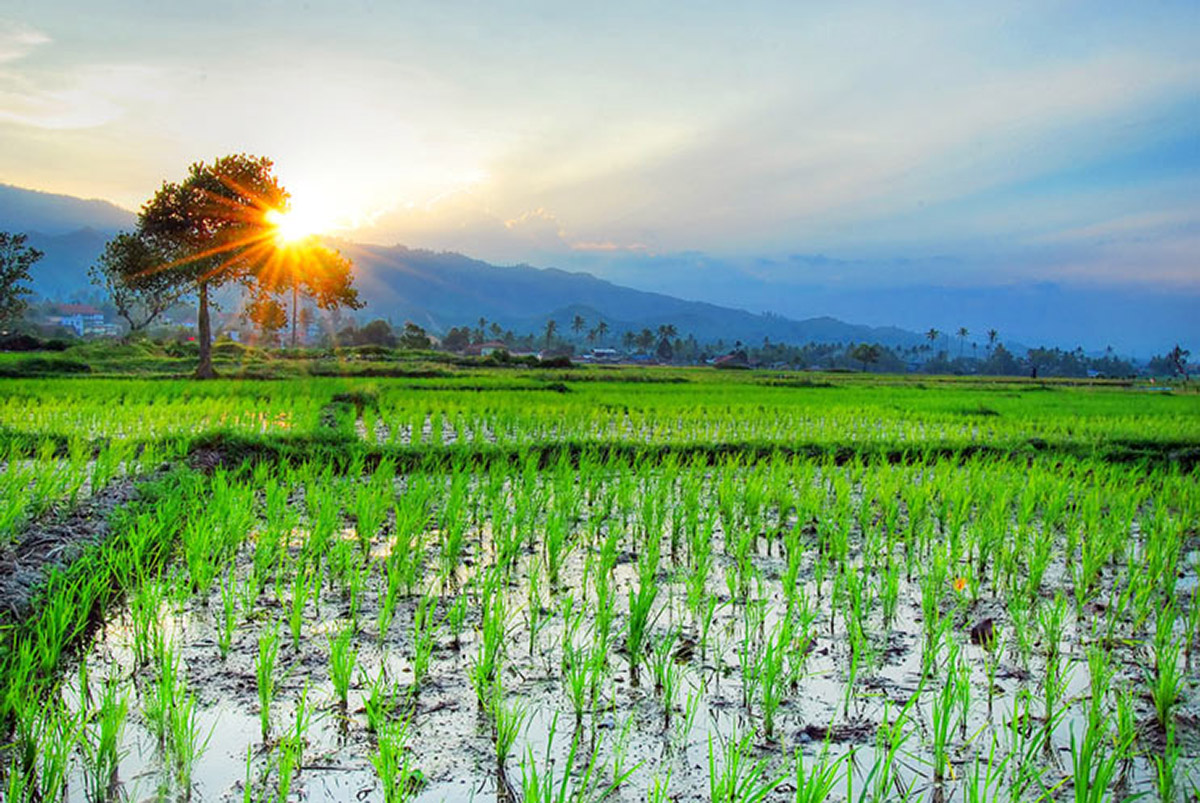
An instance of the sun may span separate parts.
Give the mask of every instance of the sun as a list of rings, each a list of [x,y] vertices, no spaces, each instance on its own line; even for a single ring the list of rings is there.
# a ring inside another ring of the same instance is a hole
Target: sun
[[[287,211],[271,209],[264,214],[264,219],[274,230],[274,236],[281,245],[293,245],[301,242],[322,232],[324,227],[319,217],[312,214],[307,214],[301,209],[291,209]]]

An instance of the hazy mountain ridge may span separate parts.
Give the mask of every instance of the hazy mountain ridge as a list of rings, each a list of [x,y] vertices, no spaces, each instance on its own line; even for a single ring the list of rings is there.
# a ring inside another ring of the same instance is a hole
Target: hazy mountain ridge
[[[559,333],[566,336],[575,314],[583,315],[589,329],[602,320],[609,326],[608,343],[624,333],[673,323],[681,336],[692,334],[702,341],[761,343],[764,337],[780,343],[871,341],[893,346],[910,346],[924,341],[921,335],[892,327],[860,327],[827,317],[798,321],[774,315],[766,315],[627,288],[589,274],[523,265],[502,267],[456,254],[410,249],[403,246],[386,247],[336,243],[357,265],[361,293],[371,314],[392,318],[397,323],[409,319],[437,332],[465,324],[475,325],[480,317],[516,332],[542,332],[548,319],[556,320]]]
[[[692,333],[700,340],[761,344],[764,337],[774,342],[874,342],[901,347],[928,344],[923,332],[935,325],[946,334],[934,345],[956,355],[964,346],[942,321],[949,319],[972,327],[964,353],[973,353],[970,343],[986,344],[986,328],[999,327],[1001,341],[1022,353],[1017,341],[1102,352],[1106,342],[1143,356],[1167,350],[1175,339],[1196,336],[1194,293],[1100,288],[1063,288],[1043,283],[999,288],[914,287],[858,289],[770,284],[731,272],[720,281],[737,284],[744,296],[761,298],[759,308],[811,311],[811,316],[752,312],[702,299],[690,300],[651,289],[635,289],[587,272],[525,266],[499,266],[455,253],[330,241],[356,260],[364,314],[390,318],[397,326],[409,319],[436,333],[465,324],[475,326],[480,317],[520,334],[543,331],[547,320],[554,319],[561,335],[569,335],[574,314],[583,315],[589,330],[602,320],[608,325],[607,345],[618,342],[622,333],[673,323],[682,337]],[[88,201],[0,184],[0,230],[28,232],[31,244],[46,253],[33,272],[33,290],[43,296],[67,300],[93,297],[97,291],[86,274],[112,234],[135,223],[135,214],[103,201]],[[681,270],[669,272],[680,296],[712,295],[712,287]],[[870,326],[845,323],[844,318],[897,322],[900,326]],[[1071,325],[1055,335],[1049,329],[1054,323]],[[1072,337],[1070,330],[1093,333],[1088,339]]]
[[[43,192],[0,183],[0,231],[36,232],[46,235],[62,235],[82,229],[91,229],[111,233],[134,226],[136,214],[106,201],[97,199],[89,200],[66,195]]]

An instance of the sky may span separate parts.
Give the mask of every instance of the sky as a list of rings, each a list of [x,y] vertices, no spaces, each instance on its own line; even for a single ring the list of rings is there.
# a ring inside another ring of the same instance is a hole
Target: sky
[[[368,242],[457,251],[489,261],[582,268],[634,286],[795,315],[821,313],[803,302],[803,292],[931,286],[965,289],[1040,284],[1200,293],[1200,2],[810,3],[614,2],[599,4],[479,2],[227,2],[153,4],[144,0],[0,0],[0,182],[103,200],[135,209],[165,180],[179,180],[191,162],[238,151],[270,156],[299,209],[340,236]]]

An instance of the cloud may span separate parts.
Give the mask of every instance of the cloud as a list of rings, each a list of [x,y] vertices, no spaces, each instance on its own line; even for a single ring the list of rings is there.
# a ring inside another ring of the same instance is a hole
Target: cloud
[[[39,46],[51,42],[51,38],[41,31],[19,22],[4,20],[0,20],[0,64],[18,60],[23,58]]]

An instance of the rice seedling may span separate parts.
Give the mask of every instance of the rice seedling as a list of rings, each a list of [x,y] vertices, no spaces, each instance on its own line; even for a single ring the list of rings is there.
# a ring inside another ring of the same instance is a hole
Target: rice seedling
[[[218,616],[217,629],[217,642],[220,655],[222,660],[227,659],[232,643],[237,624],[237,586],[233,571],[229,570],[221,584],[221,609]]]
[[[411,755],[408,750],[408,721],[387,723],[377,734],[377,750],[371,754],[370,759],[382,786],[386,803],[403,803],[414,798],[423,783],[423,775],[413,764]]]
[[[821,803],[831,798],[834,790],[840,782],[845,755],[831,762],[829,758],[829,746],[827,741],[823,746],[822,751],[810,770],[806,772],[803,752],[799,750],[795,751],[794,768],[794,778],[795,790],[793,798],[794,803]]]
[[[434,619],[437,598],[430,595],[421,595],[414,611],[411,648],[412,652],[413,693],[417,693],[428,672],[439,628]]]
[[[770,774],[766,760],[755,760],[750,756],[751,742],[748,734],[740,737],[735,733],[727,738],[722,749],[716,751],[711,734],[708,743],[709,797],[710,803],[758,803],[768,797],[787,776],[787,772],[776,775]]]
[[[539,764],[529,747],[521,763],[521,799],[526,803],[587,803],[605,798],[624,781],[633,770],[627,770],[610,784],[604,784],[600,777],[598,757],[599,744],[588,754],[581,754],[581,735],[578,729],[574,732],[567,755],[563,763],[565,769],[560,778],[556,772],[552,752],[557,726],[557,716],[554,716],[548,733],[545,757]],[[583,767],[577,767],[577,758],[583,758]]]
[[[950,733],[954,716],[954,706],[956,702],[958,678],[954,671],[949,671],[941,689],[934,694],[932,709],[932,726],[931,730],[933,779],[936,784],[945,780],[949,764],[949,755]]]
[[[93,798],[104,798],[113,787],[123,752],[122,739],[129,706],[128,693],[121,689],[117,677],[109,677],[104,681],[96,710],[88,713],[81,745],[84,751],[85,781],[89,796]],[[9,797],[10,801],[24,799]]]
[[[377,735],[388,723],[392,714],[397,707],[395,697],[395,688],[389,681],[385,670],[381,668],[374,678],[363,681],[369,690],[363,702],[363,706],[367,722],[367,732]]]
[[[636,589],[631,588],[629,592],[629,612],[626,624],[626,651],[629,657],[631,683],[638,686],[638,669],[643,658],[648,629],[653,624],[652,613],[659,589],[657,578],[659,558],[659,548],[657,542],[650,542],[642,552],[638,562],[638,584]]]
[[[255,665],[255,671],[257,683],[257,692],[260,709],[261,736],[265,743],[270,733],[270,710],[277,684],[275,676],[275,667],[279,652],[280,634],[278,628],[264,628],[259,637]]]
[[[338,704],[344,712],[347,704],[348,692],[356,663],[358,651],[353,642],[355,634],[353,627],[344,627],[337,635],[329,640],[330,652],[330,677]]]

